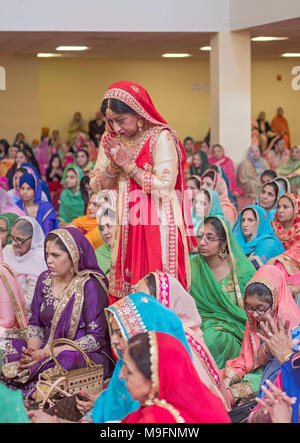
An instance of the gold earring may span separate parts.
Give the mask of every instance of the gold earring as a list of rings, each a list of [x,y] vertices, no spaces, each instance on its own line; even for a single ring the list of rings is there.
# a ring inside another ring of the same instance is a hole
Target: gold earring
[[[111,99],[109,98],[108,100],[106,113],[104,114],[106,114],[106,118],[110,119],[113,114],[112,110],[111,109]]]
[[[227,249],[223,248],[219,251],[219,254],[218,254],[221,260],[224,260],[226,258],[227,254],[226,250]]]
[[[143,124],[143,119],[139,119],[137,125],[138,125],[138,129],[141,133],[142,130]]]

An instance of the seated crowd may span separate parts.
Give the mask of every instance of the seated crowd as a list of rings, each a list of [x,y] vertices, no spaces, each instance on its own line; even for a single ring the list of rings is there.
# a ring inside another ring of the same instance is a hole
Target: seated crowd
[[[186,288],[171,274],[160,269],[146,274],[135,286],[135,291],[117,301],[108,297],[111,279],[114,274],[112,244],[120,234],[116,227],[123,222],[117,218],[118,194],[116,190],[103,187],[97,193],[90,182],[96,170],[100,143],[106,131],[106,120],[99,111],[87,127],[80,112],[76,112],[68,128],[69,139],[63,140],[58,131],[42,128],[41,138],[28,143],[23,133],[18,133],[12,143],[0,139],[0,350],[2,362],[0,374],[0,422],[65,422],[64,418],[34,408],[35,403],[42,403],[46,395],[42,382],[59,373],[58,368],[69,371],[86,368],[87,361],[102,367],[104,384],[99,392],[81,391],[76,401],[79,423],[167,423],[234,422],[240,410],[243,416],[236,421],[261,422],[299,422],[300,395],[300,146],[292,145],[287,122],[283,116],[283,108],[278,108],[276,117],[269,124],[263,111],[252,124],[252,144],[237,169],[223,146],[211,143],[209,133],[205,140],[198,142],[187,136],[183,142],[186,158],[184,174],[190,212],[196,242],[189,252],[190,286]],[[59,347],[51,348],[55,339],[63,339]]]

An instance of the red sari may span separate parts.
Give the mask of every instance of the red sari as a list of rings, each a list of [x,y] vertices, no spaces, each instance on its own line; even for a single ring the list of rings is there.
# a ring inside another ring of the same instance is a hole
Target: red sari
[[[282,243],[286,250],[300,244],[300,197],[294,194],[290,193],[286,193],[283,197],[288,197],[291,201],[293,205],[294,209],[294,216],[291,225],[289,229],[285,230],[282,225],[278,219],[277,215],[276,213],[274,219],[271,223],[276,235]]]
[[[217,397],[203,384],[198,375],[188,352],[182,343],[175,337],[165,333],[148,331],[150,342],[152,393],[156,393],[154,400],[148,401],[136,411],[130,414],[122,420],[122,423],[230,423],[230,419],[221,400]]]
[[[118,193],[118,199],[116,211],[116,222],[112,246],[109,295],[110,293],[110,304],[134,291],[134,287],[144,276],[153,271],[160,270],[169,273],[179,280],[187,290],[190,286],[190,275],[189,252],[196,245],[188,199],[185,193],[184,166],[186,158],[185,151],[175,132],[157,112],[147,91],[139,85],[125,80],[112,85],[105,94],[104,99],[113,98],[122,101],[142,117],[147,127],[145,135],[136,150],[133,159],[138,167],[144,170],[143,189],[139,186],[133,178],[119,175],[117,179]],[[159,141],[163,138],[168,138],[174,149],[175,160],[177,165],[176,170],[166,167],[159,176],[155,160],[159,155]],[[98,159],[94,169],[104,173],[106,167],[104,150],[100,144]],[[176,178],[171,188],[163,185],[170,175]],[[157,182],[163,183],[160,187],[154,187]]]
[[[234,164],[232,160],[227,156],[225,155],[225,151],[223,147],[219,145],[218,145],[223,152],[223,153],[222,157],[218,159],[214,157],[209,158],[209,163],[211,164],[215,164],[221,167],[223,170],[229,181],[229,187],[232,193],[236,196],[238,196],[245,195],[244,191],[243,191],[239,188],[238,187],[236,181],[236,174]]]

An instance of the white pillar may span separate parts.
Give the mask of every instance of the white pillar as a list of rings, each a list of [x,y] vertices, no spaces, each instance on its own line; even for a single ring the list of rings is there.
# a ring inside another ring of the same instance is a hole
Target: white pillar
[[[219,143],[224,146],[226,154],[237,164],[244,158],[246,151],[251,143],[251,44],[250,33],[247,31],[223,31],[216,34],[211,38],[210,71],[211,118],[211,140],[213,144]]]

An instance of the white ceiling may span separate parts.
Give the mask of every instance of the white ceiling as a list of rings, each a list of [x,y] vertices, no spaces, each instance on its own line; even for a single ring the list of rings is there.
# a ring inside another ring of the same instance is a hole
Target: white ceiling
[[[0,35],[0,53],[21,54],[33,55],[39,52],[55,52],[55,48],[60,45],[88,45],[91,50],[81,53],[76,53],[76,57],[135,58],[159,58],[164,52],[187,52],[196,58],[207,58],[209,53],[200,51],[199,47],[208,45],[211,37],[211,33],[184,32],[180,33],[170,32],[160,32],[156,33],[148,32],[35,32],[10,32],[2,31]],[[300,18],[291,20],[250,28],[251,37],[266,35],[289,37],[290,40],[274,42],[252,42],[252,57],[278,57],[284,52],[300,52]],[[74,56],[74,53],[69,56]]]

